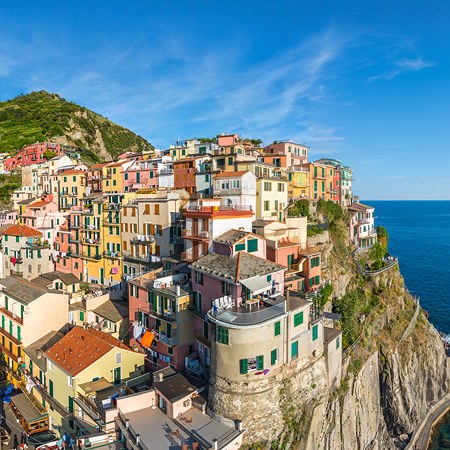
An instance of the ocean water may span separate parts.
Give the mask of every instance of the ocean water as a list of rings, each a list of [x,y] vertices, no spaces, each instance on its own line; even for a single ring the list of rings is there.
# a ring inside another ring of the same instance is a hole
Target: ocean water
[[[404,277],[407,288],[415,295],[419,297],[422,308],[428,311],[429,319],[440,332],[450,335],[450,201],[366,201],[365,203],[375,206],[376,225],[382,225],[386,227],[389,234],[389,250],[391,254],[399,257],[400,270]],[[437,450],[450,449],[450,414],[447,414],[436,429],[428,450]]]
[[[375,224],[385,226],[389,234],[389,250],[392,255],[399,257],[400,269],[407,287],[412,293],[420,298],[421,306],[429,313],[429,319],[439,331],[446,334],[450,334],[450,201],[368,201],[363,202],[375,206]]]

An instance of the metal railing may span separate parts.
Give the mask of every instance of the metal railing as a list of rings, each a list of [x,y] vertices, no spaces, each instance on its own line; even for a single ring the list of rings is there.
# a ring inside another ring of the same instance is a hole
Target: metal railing
[[[205,239],[209,239],[210,235],[210,232],[208,231],[191,230],[183,229],[182,232],[182,237],[185,238],[194,238]]]
[[[211,309],[208,313],[209,318],[213,320],[228,323],[233,325],[244,326],[253,325],[264,322],[286,313],[286,300],[276,305],[246,312],[238,312],[232,309],[220,310],[215,308]]]

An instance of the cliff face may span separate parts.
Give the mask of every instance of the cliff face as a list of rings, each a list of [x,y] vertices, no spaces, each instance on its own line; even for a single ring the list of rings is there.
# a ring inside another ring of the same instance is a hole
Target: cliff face
[[[431,407],[450,391],[450,359],[446,355],[442,340],[406,289],[397,266],[376,277],[363,277],[359,274],[348,249],[341,238],[332,240],[323,246],[324,275],[333,283],[335,297],[345,297],[341,304],[343,325],[350,331],[354,325],[358,331],[358,339],[344,352],[342,381],[339,387],[330,388],[326,381],[326,365],[321,354],[313,366],[282,369],[275,379],[265,386],[257,386],[250,383],[245,387],[235,386],[232,394],[226,385],[213,390],[213,399],[217,412],[242,411],[242,401],[246,404],[244,424],[248,431],[246,439],[249,448],[346,450],[351,449],[369,449],[378,450],[404,448],[407,442],[398,440],[400,435],[412,433]],[[342,305],[354,305],[353,309]]]

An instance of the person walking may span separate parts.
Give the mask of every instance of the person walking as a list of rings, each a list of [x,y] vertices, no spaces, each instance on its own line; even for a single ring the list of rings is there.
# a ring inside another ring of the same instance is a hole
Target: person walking
[[[18,434],[14,434],[13,443],[13,450],[18,450],[19,443],[17,435]]]

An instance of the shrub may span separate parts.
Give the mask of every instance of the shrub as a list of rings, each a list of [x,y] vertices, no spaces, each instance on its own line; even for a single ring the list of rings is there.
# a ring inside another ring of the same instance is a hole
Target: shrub
[[[313,237],[315,236],[323,233],[323,230],[316,225],[312,225],[308,227],[307,232],[307,236],[309,237]]]
[[[288,216],[291,217],[308,217],[309,213],[309,201],[304,199],[300,199],[295,201],[293,205],[289,208],[288,212]]]
[[[342,219],[344,215],[343,210],[340,205],[336,203],[331,200],[327,200],[319,199],[317,206],[317,210],[323,214],[326,218],[330,224],[334,223]]]

